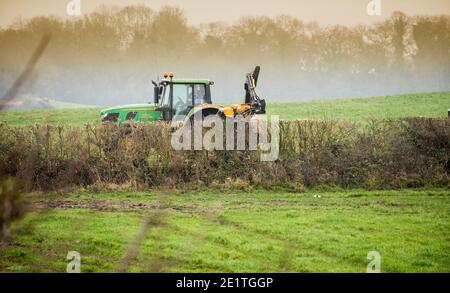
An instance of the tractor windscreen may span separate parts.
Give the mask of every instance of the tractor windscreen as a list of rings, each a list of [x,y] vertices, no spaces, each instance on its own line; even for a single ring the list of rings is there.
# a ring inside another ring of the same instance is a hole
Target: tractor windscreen
[[[171,111],[175,120],[181,119],[182,120],[189,112],[194,106],[200,105],[206,102],[206,88],[204,84],[180,83],[175,83],[171,86],[166,86],[163,93],[161,103],[161,107]],[[173,90],[172,96],[170,93],[171,87]],[[170,98],[172,97],[172,104]]]
[[[119,113],[107,113],[101,116],[101,121],[104,122],[117,122],[119,117]]]

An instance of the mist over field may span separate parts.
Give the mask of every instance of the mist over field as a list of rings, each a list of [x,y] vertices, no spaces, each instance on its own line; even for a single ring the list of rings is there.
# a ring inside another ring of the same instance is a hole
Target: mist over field
[[[38,65],[32,80],[22,89],[21,94],[48,98],[65,102],[93,105],[108,105],[151,101],[153,93],[151,81],[166,71],[173,71],[176,77],[197,78],[209,78],[216,82],[213,88],[213,102],[242,102],[244,75],[258,65],[262,67],[258,89],[261,95],[271,102],[373,96],[415,92],[450,91],[450,16],[408,16],[400,12],[394,13],[388,20],[372,25],[363,25],[348,27],[340,25],[326,27],[289,16],[243,18],[234,23],[217,22],[190,26],[182,9],[168,6],[157,11],[145,6],[130,6],[125,8],[103,8],[75,19],[65,20],[54,17],[37,17],[16,22],[9,27],[0,30],[0,95],[4,94],[20,73],[42,35],[50,32],[51,40],[48,48]]]

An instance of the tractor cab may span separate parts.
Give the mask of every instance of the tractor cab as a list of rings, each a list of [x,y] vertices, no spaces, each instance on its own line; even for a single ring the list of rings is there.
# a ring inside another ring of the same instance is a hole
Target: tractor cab
[[[173,73],[164,73],[164,79],[158,83],[152,81],[154,88],[154,102],[157,106],[157,110],[161,112],[161,119],[166,121],[179,120],[183,120],[194,107],[205,104],[212,104],[210,86],[215,83],[207,79],[173,79]]]

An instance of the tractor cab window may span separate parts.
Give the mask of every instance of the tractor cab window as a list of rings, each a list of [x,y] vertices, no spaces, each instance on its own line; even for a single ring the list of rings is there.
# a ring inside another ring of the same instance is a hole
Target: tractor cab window
[[[168,120],[171,114],[169,113],[172,111],[170,97],[170,88],[169,86],[165,86],[161,95],[161,99],[160,106],[161,104],[161,109],[164,109],[163,113],[162,111],[162,116],[163,120]]]
[[[117,121],[119,117],[119,113],[106,113],[108,114],[104,114],[101,119],[103,123],[104,122],[117,122]]]
[[[193,98],[192,100],[193,94],[192,85],[186,84],[174,84],[173,87],[173,108],[175,111],[175,115],[186,115],[192,107],[193,105]]]
[[[129,112],[129,114],[128,112],[125,120],[134,120],[135,116],[136,118],[137,112]]]
[[[170,89],[167,85],[166,87],[164,87],[162,92],[161,97],[160,103],[161,107],[170,107]]]
[[[203,84],[195,84],[193,85],[194,89],[194,104],[195,106],[200,105],[207,102],[206,99],[206,94],[205,85]]]

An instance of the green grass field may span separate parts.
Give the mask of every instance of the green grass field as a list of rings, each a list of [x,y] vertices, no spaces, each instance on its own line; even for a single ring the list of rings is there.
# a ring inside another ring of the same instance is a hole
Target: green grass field
[[[100,108],[67,108],[65,109],[57,109],[21,110],[14,110],[3,112],[2,111],[0,120],[14,126],[21,126],[38,123],[41,124],[57,124],[59,123],[69,125],[82,125],[85,123],[96,123],[100,122],[99,116]]]
[[[11,244],[2,244],[0,251],[0,272],[64,272],[67,264],[66,256],[69,250],[81,253],[81,271],[88,272],[120,271],[135,272],[366,272],[367,255],[371,250],[381,253],[381,272],[450,272],[450,194],[448,189],[377,191],[308,192],[299,194],[282,192],[256,191],[247,193],[191,192],[187,193],[133,192],[91,193],[87,191],[62,195],[54,194],[36,194],[28,196],[36,209],[14,227]]]
[[[85,272],[125,271],[130,272],[365,272],[368,261],[367,256],[370,251],[378,251],[381,255],[381,272],[450,272],[450,192],[448,188],[386,191],[373,191],[355,190],[350,191],[290,193],[282,191],[256,191],[223,194],[217,191],[186,192],[96,192],[84,191],[61,194],[27,194],[32,209],[23,220],[13,226],[11,242],[0,244],[0,272],[64,272],[67,264],[66,256],[69,251],[78,251],[81,255],[81,270]],[[359,122],[372,118],[425,117],[446,117],[450,104],[450,92],[355,99],[344,99],[290,103],[268,102],[268,114],[279,115],[281,119],[336,118]],[[0,120],[16,126],[40,123],[79,125],[89,122],[99,123],[99,108],[62,109],[2,112]]]
[[[447,112],[450,107],[450,92],[434,93],[412,94],[379,97],[326,100],[311,101],[299,103],[269,103],[267,108],[269,114],[278,115],[283,119],[325,118],[335,119],[333,118],[346,119],[353,121],[362,121],[374,118],[391,118],[414,117],[447,117]]]
[[[328,118],[336,118],[347,119],[351,121],[362,121],[372,118],[386,118],[415,117],[419,116],[426,117],[447,117],[447,111],[450,107],[450,92],[432,93],[414,94],[380,97],[326,100],[299,102],[280,103],[268,100],[267,110],[269,115],[279,115],[281,119]],[[60,123],[74,125],[81,125],[88,122],[94,123],[99,122],[99,116],[100,108],[78,108],[74,109],[35,110],[23,111],[13,111],[3,112],[0,121],[4,121],[12,125],[18,126],[37,123],[49,123],[53,124]]]

